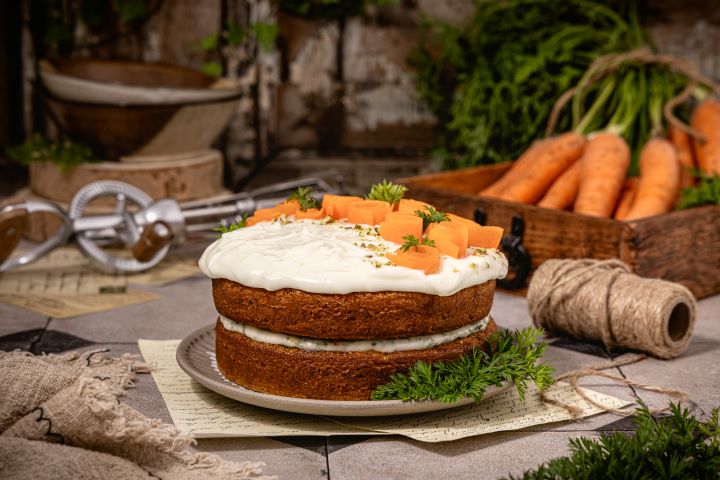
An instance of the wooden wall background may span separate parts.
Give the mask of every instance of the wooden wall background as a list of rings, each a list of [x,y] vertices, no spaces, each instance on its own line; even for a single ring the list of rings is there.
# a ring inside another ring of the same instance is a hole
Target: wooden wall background
[[[434,117],[414,92],[414,73],[405,61],[417,43],[421,31],[419,27],[422,16],[437,17],[458,24],[470,18],[474,9],[472,0],[404,0],[400,6],[370,8],[366,16],[330,21],[301,19],[281,14],[276,15],[280,33],[275,51],[259,55],[251,78],[260,80],[249,97],[241,103],[233,121],[220,143],[227,157],[227,184],[235,184],[260,164],[269,162],[252,185],[334,169],[345,176],[349,187],[360,190],[379,179],[424,172],[435,168],[427,153],[434,144]],[[256,9],[274,10],[269,0],[164,0],[158,10],[142,28],[110,45],[78,53],[166,62],[199,68],[202,62],[202,53],[197,46],[201,38],[218,31],[228,11],[242,21]],[[720,79],[720,0],[646,0],[644,7],[646,22],[662,51],[690,58],[706,74]],[[34,51],[29,40],[29,24],[24,22],[22,43],[25,129],[32,132],[39,120],[31,114]],[[31,0],[24,0],[24,16],[28,13]]]

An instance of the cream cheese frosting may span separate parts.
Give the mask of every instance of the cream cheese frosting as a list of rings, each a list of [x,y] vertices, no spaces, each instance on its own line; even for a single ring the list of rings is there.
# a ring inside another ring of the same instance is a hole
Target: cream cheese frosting
[[[443,255],[440,270],[434,274],[427,275],[422,271],[394,265],[384,255],[398,249],[399,245],[381,238],[375,227],[325,220],[295,220],[291,217],[267,222],[225,233],[205,250],[199,261],[199,267],[208,277],[227,279],[249,287],[262,288],[271,291],[287,288],[322,294],[344,294],[354,292],[396,291],[425,293],[442,296],[452,295],[463,289],[506,276],[508,267],[505,255],[494,249],[469,249],[466,257],[458,259]]]
[[[450,331],[431,335],[382,340],[368,340],[338,341],[315,339],[268,331],[249,325],[236,322],[221,315],[220,320],[223,326],[227,330],[240,333],[255,341],[308,351],[341,352],[354,352],[375,351],[383,353],[428,349],[467,337],[479,331],[484,331],[490,321],[490,316]]]

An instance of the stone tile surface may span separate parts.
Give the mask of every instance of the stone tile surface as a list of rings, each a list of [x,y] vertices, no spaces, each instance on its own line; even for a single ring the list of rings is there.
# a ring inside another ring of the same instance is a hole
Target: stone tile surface
[[[0,337],[28,330],[39,329],[43,329],[48,321],[47,317],[34,312],[23,309],[7,304],[0,302]]]
[[[135,342],[138,338],[159,339],[183,338],[193,331],[205,325],[213,323],[217,314],[213,304],[210,279],[198,276],[176,282],[169,286],[157,287],[141,287],[146,290],[158,293],[162,297],[156,300],[113,310],[64,319],[53,319],[48,328],[72,334],[94,341],[111,343],[126,342]]]
[[[330,478],[334,480],[409,479],[494,479],[513,474],[519,474],[527,469],[536,467],[541,463],[568,453],[567,443],[569,438],[578,437],[579,433],[531,432],[506,432],[464,439],[460,441],[429,444],[393,437],[373,439],[329,453]],[[583,436],[597,436],[597,434],[584,432]],[[328,444],[335,442],[331,437]]]

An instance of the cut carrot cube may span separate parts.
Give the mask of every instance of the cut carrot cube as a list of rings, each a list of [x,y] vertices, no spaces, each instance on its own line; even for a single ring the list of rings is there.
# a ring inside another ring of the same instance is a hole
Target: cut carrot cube
[[[456,223],[465,227],[468,231],[468,245],[471,246],[480,247],[483,241],[482,226],[472,220],[452,214],[448,214],[450,221]]]
[[[332,216],[335,220],[340,220],[347,217],[347,210],[348,208],[349,204],[364,200],[360,197],[354,196],[344,196],[328,194],[323,196],[322,207],[327,215]]]
[[[300,209],[300,203],[296,200],[287,200],[280,203],[274,208],[280,211],[286,215],[293,215],[296,211]]]
[[[457,258],[461,258],[465,256],[466,251],[468,244],[468,230],[462,225],[453,222],[445,221],[446,222],[432,223],[427,230],[427,239],[435,242],[435,245],[441,253]]]
[[[473,246],[481,248],[498,248],[502,239],[503,229],[495,226],[482,226],[480,232],[475,237],[475,242]]]
[[[325,213],[322,208],[318,209],[316,208],[311,208],[304,211],[299,208],[295,213],[296,219],[321,219],[325,217]]]
[[[264,221],[270,221],[275,219],[284,213],[276,207],[272,207],[270,208],[260,209],[255,211],[253,215],[247,219],[246,225],[251,226]]]
[[[431,274],[435,273],[439,270],[441,261],[438,249],[430,246],[423,245],[416,247],[412,247],[406,251],[399,249],[394,253],[389,253],[385,256],[396,265],[414,269],[423,270],[425,274]]]
[[[424,211],[426,207],[431,206],[430,204],[420,201],[409,199],[401,199],[397,205],[396,212],[407,212],[414,213],[418,210],[422,210]]]
[[[373,225],[379,224],[391,210],[390,204],[386,202],[377,200],[360,200],[362,201],[352,203],[348,206],[347,213],[347,220],[351,223]]]
[[[419,239],[422,239],[422,230],[423,224],[422,220],[419,216],[410,214],[393,212],[385,216],[385,220],[379,224],[379,234],[384,239],[401,245],[404,243],[403,236],[412,235]]]

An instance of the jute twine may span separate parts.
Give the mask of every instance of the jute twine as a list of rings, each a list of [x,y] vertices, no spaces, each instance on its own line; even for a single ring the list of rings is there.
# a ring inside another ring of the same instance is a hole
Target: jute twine
[[[691,292],[682,285],[658,279],[642,278],[631,273],[626,265],[618,260],[555,260],[545,261],[535,272],[529,287],[527,298],[534,325],[548,331],[564,333],[579,339],[600,341],[609,349],[616,347],[642,351],[658,358],[667,359],[680,355],[689,345],[695,321],[696,302]]]
[[[657,279],[642,278],[631,273],[627,265],[618,260],[555,260],[545,261],[535,272],[529,287],[527,298],[534,325],[550,332],[563,333],[581,339],[600,341],[609,349],[617,347],[641,351],[662,359],[669,359],[680,355],[689,345],[695,321],[696,301],[688,289],[678,284]],[[634,413],[597,403],[586,395],[578,386],[579,377],[598,376],[635,388],[673,396],[681,403],[689,398],[684,391],[633,381],[622,376],[610,374],[606,370],[638,362],[646,358],[646,354],[626,354],[612,361],[571,371],[557,377],[556,381],[567,380],[579,396],[589,403],[605,410],[623,415],[630,415]],[[578,408],[555,401],[540,392],[544,401],[564,408],[575,418],[581,414]]]

